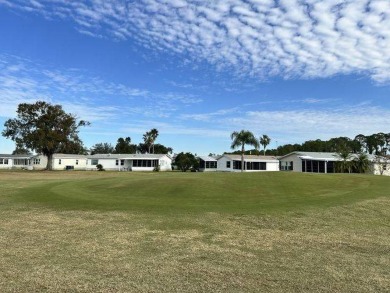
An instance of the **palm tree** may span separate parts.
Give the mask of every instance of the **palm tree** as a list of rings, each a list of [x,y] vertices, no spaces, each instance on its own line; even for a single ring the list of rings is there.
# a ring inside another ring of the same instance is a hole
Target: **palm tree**
[[[144,134],[143,137],[144,142],[148,147],[148,153],[151,153],[151,149],[153,146],[153,154],[154,152],[154,145],[156,138],[157,140],[158,134],[159,134],[157,129],[154,128]]]
[[[367,154],[363,153],[359,153],[354,159],[354,166],[360,174],[361,173],[365,173],[370,167],[370,162],[368,158]]]
[[[266,146],[270,144],[271,140],[272,139],[268,136],[263,134],[259,141],[260,141],[260,143],[263,147],[264,152],[264,156],[265,156]]]
[[[351,173],[351,169],[352,163],[351,158],[352,160],[352,155],[349,151],[345,150],[343,150],[338,153],[337,153],[336,157],[339,159],[338,166],[339,172],[345,172],[345,170],[348,170],[348,173]]]
[[[252,132],[246,130],[242,130],[239,132],[235,131],[231,133],[231,137],[232,141],[231,148],[234,149],[238,147],[241,147],[241,170],[243,173],[244,167],[244,161],[245,145],[251,145],[255,147],[256,148],[258,148],[259,144]]]

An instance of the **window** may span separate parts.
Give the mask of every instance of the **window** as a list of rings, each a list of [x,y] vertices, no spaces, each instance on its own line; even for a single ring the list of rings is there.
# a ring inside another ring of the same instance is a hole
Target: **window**
[[[59,165],[61,165],[61,159],[59,159],[58,162]]]
[[[78,165],[79,161],[80,160],[76,160],[76,165]]]
[[[33,159],[33,164],[35,165],[39,165],[40,163],[40,159],[36,158]]]
[[[120,161],[121,166],[125,166],[124,165],[125,160],[120,160]]]
[[[158,160],[133,160],[133,167],[153,167],[158,166],[159,162]]]
[[[14,165],[29,165],[30,161],[29,159],[14,159]]]
[[[0,158],[0,164],[3,164],[3,160],[4,159]]]
[[[115,162],[116,166],[118,166],[119,162],[119,160],[116,160],[116,164]]]
[[[91,161],[91,165],[97,165],[98,163],[98,159],[92,159]]]
[[[289,171],[293,170],[293,161],[281,161],[280,164],[280,170],[283,171]]]
[[[205,167],[207,169],[213,169],[217,168],[217,162],[213,161],[205,161],[207,162],[201,161],[205,163]],[[204,167],[200,167],[203,168],[204,168]]]
[[[241,170],[241,161],[234,160],[233,163],[233,169],[236,169]],[[245,162],[244,163],[245,165]]]
[[[231,163],[232,162],[228,161],[226,163],[226,168],[231,168]]]

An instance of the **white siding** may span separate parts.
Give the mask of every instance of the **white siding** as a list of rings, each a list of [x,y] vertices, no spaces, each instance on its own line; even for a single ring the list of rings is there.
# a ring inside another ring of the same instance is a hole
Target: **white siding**
[[[66,167],[69,166],[73,167],[74,170],[86,170],[87,163],[87,159],[85,158],[74,158],[64,157],[66,158],[60,157],[55,157],[53,160],[53,170],[66,170]]]
[[[292,154],[280,159],[280,162],[284,163],[282,162],[293,162],[293,170],[291,171],[298,172],[302,172],[302,160],[298,157],[301,155],[296,154]]]
[[[221,156],[217,161],[217,170],[220,171],[225,172],[229,172],[238,171],[233,169],[233,160],[225,156]],[[230,162],[230,166],[228,169],[227,165],[227,162]]]
[[[0,160],[0,169],[11,169],[12,167],[13,162],[11,158],[3,157],[1,157]]]

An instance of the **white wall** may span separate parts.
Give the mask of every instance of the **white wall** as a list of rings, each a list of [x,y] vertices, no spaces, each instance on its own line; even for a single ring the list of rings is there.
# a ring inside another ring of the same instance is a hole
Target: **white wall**
[[[87,163],[87,159],[85,158],[71,158],[67,157],[65,158],[59,157],[55,157],[53,160],[53,170],[66,170],[66,166],[73,166],[74,170],[86,170]],[[61,160],[61,165],[60,163]]]
[[[293,162],[293,170],[291,171],[298,172],[302,172],[302,160],[298,157],[300,156],[296,154],[292,154],[288,156],[281,159],[280,158],[280,162]]]
[[[233,169],[233,160],[231,160],[225,156],[221,156],[217,161],[217,171],[228,172],[238,171]],[[226,166],[228,161],[229,163],[230,161],[230,168],[227,168]]]
[[[98,159],[98,164],[101,164],[105,170],[116,171],[129,171],[127,170],[136,171],[153,171],[155,167],[133,167],[132,165],[132,161],[128,159],[125,159],[124,165],[120,166],[120,160],[122,159],[118,159],[118,165],[116,165],[116,161],[117,159],[115,157],[113,158]],[[164,156],[159,159],[160,171],[171,171],[172,169],[171,164],[171,160],[168,156]],[[97,170],[95,165],[91,165],[92,161],[89,157],[86,167],[87,170]],[[143,159],[141,156],[140,158],[136,158],[139,159]],[[153,160],[155,159],[150,159]]]
[[[233,169],[233,160],[232,160],[225,156],[221,156],[217,161],[217,171],[228,172],[241,172],[241,169]],[[244,172],[258,172],[275,171],[279,171],[279,161],[275,160],[276,161],[270,160],[260,160],[256,162],[265,162],[266,164],[266,170],[244,170]],[[227,162],[230,162],[230,168],[226,168]]]
[[[117,159],[114,157],[112,158],[96,159],[98,160],[98,164],[101,164],[105,170],[118,171],[127,170],[131,167],[128,160],[126,160],[124,161],[124,165],[121,165],[121,159],[118,159],[118,166],[117,164],[116,166],[116,161]],[[96,165],[92,165],[92,159],[88,159],[87,162],[88,160],[86,167],[87,170],[97,170]]]
[[[0,159],[1,161],[2,159],[3,164],[0,164],[0,169],[11,169],[12,167],[12,163],[13,163],[12,159],[4,157],[3,157],[1,158]],[[6,164],[5,165],[4,160],[8,160]]]

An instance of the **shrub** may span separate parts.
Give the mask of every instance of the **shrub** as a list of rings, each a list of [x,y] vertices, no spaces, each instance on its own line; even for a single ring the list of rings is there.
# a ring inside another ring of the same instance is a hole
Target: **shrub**
[[[105,171],[105,168],[104,170],[103,165],[99,164],[97,164],[96,167],[98,171]]]

